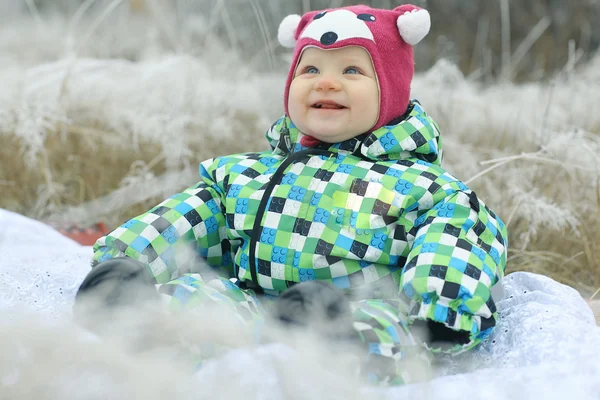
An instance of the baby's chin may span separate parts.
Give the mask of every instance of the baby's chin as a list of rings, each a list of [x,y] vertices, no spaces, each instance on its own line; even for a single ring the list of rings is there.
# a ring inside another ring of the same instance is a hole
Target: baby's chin
[[[323,142],[330,143],[337,143],[345,141],[353,138],[363,134],[366,130],[362,131],[350,130],[344,131],[332,131],[326,132],[328,131],[315,132],[315,134],[310,135]]]
[[[322,142],[329,143],[334,144],[332,143],[337,143],[345,141],[359,135],[352,132],[342,132],[340,133],[321,133],[310,135]]]

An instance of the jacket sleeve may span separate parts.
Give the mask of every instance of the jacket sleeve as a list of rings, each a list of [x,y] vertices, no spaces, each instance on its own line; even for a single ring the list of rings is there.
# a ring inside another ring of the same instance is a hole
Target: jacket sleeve
[[[150,274],[159,283],[165,283],[185,273],[191,272],[200,273],[215,273],[229,278],[234,274],[229,242],[227,238],[222,189],[207,170],[214,160],[208,160],[200,165],[201,182],[167,199],[143,214],[133,218],[100,239],[95,243],[92,267],[103,261],[114,257],[125,256],[138,260],[146,265]]]
[[[443,188],[434,194],[434,206],[415,220],[416,234],[402,274],[400,288],[410,300],[409,322],[418,325],[427,325],[434,341],[450,343],[428,343],[433,352],[457,353],[472,348],[491,333],[497,318],[496,308],[491,295],[491,287],[503,277],[506,263],[507,231],[503,222],[471,191],[464,186],[464,190],[446,192]]]

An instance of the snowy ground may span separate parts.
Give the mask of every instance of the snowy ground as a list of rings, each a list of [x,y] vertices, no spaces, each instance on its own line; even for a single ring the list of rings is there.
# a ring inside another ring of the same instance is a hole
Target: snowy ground
[[[171,357],[160,352],[135,355],[126,351],[116,342],[100,341],[70,322],[70,310],[77,287],[87,272],[90,248],[80,246],[40,223],[0,209],[0,312],[3,317],[0,323],[0,399],[59,399],[142,398],[146,399],[235,398],[259,399],[410,398],[451,399],[475,398],[496,399],[534,398],[557,399],[597,399],[600,392],[600,330],[585,302],[575,290],[539,275],[513,272],[504,281],[505,297],[498,305],[501,318],[495,333],[472,355],[443,363],[445,369],[434,372],[437,376],[431,382],[384,389],[362,387],[338,374],[308,348],[295,349],[287,345],[275,344],[258,347],[241,345],[222,356],[208,362],[197,372],[186,370]],[[240,332],[220,332],[211,328],[216,341],[218,336],[236,335]]]

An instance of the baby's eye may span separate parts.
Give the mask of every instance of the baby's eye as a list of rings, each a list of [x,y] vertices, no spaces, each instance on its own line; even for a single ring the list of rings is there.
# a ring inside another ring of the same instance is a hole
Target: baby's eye
[[[349,67],[344,70],[345,75],[346,74],[361,74],[361,72],[358,68],[354,67]]]
[[[316,67],[312,66],[307,66],[309,67],[304,68],[304,73],[311,74],[318,74],[319,72],[319,71]]]

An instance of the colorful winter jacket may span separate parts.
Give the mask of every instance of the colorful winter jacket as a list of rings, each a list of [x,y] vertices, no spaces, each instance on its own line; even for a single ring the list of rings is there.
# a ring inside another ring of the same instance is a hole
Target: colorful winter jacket
[[[409,322],[417,319],[437,321],[455,330],[471,333],[468,348],[488,335],[495,324],[495,306],[489,290],[503,275],[506,261],[507,235],[505,225],[466,185],[441,168],[441,144],[438,127],[417,102],[412,102],[404,116],[373,132],[339,143],[306,148],[299,144],[300,133],[286,116],[276,122],[266,134],[273,150],[217,157],[201,163],[199,183],[161,203],[144,214],[129,221],[95,243],[94,263],[125,254],[146,263],[158,283],[165,283],[187,272],[207,273],[201,266],[207,264],[221,276],[232,277],[269,292],[281,292],[294,283],[315,279],[330,281],[338,287],[359,293],[364,288],[374,298],[402,296],[411,300]]]

